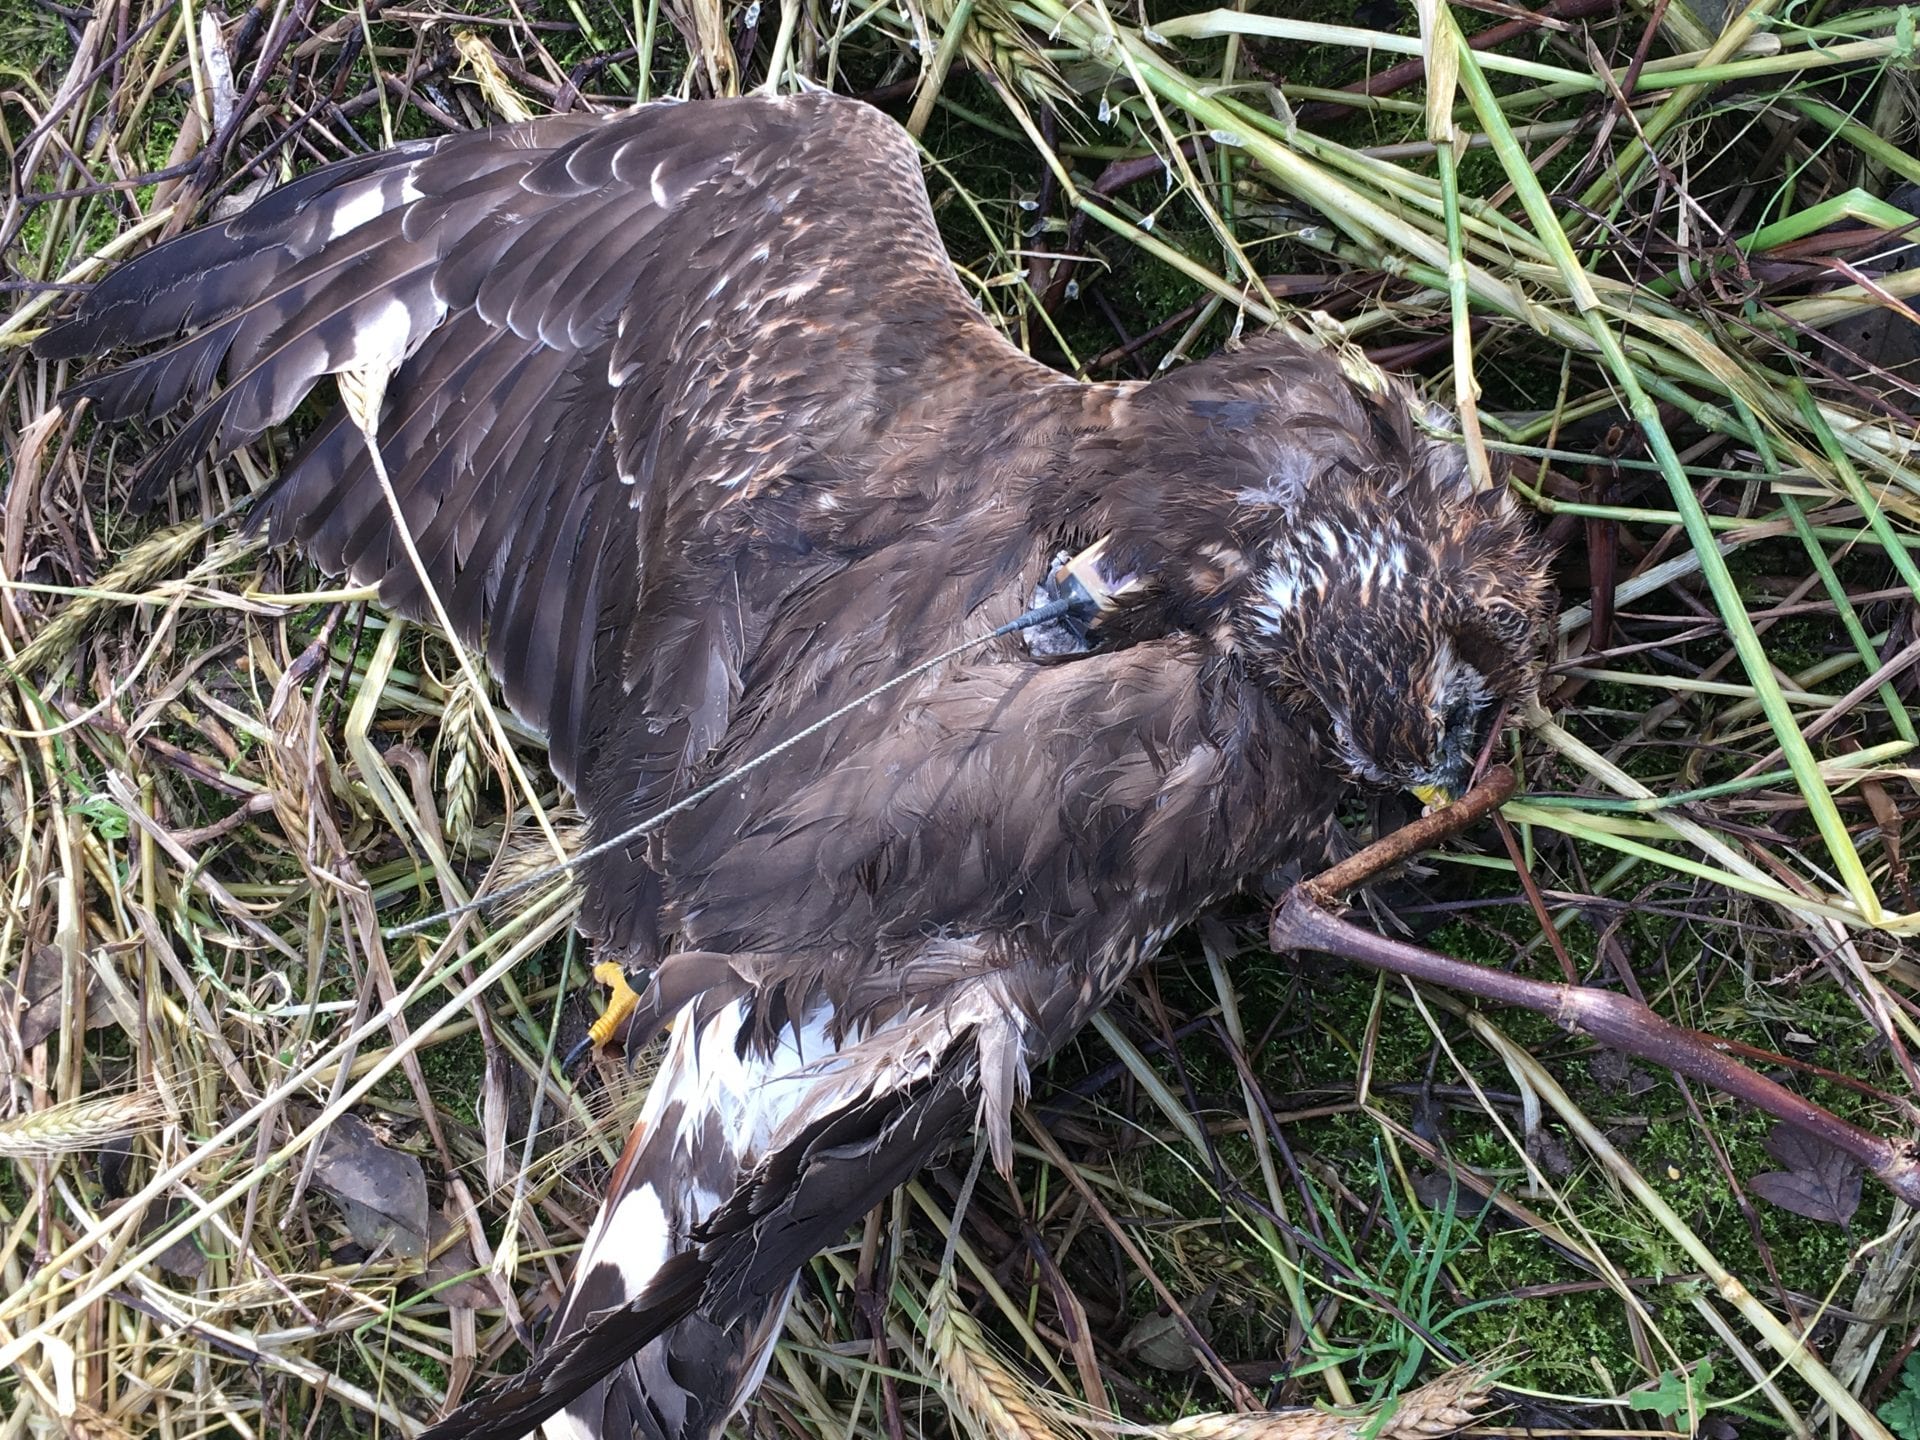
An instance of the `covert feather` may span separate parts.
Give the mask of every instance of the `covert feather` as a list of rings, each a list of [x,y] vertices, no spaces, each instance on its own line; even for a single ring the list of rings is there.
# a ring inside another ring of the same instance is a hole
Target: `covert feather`
[[[419,618],[430,583],[462,640],[481,651],[602,840],[926,658],[1023,613],[1068,562],[1103,605],[1090,624],[998,639],[845,716],[654,833],[586,864],[583,927],[605,957],[660,975],[656,1001],[675,1018],[663,1063],[541,1354],[523,1377],[442,1419],[430,1436],[710,1437],[758,1384],[800,1266],[933,1155],[979,1128],[1003,1170],[1027,1080],[1176,929],[1276,867],[1319,857],[1344,786],[1462,787],[1497,707],[1531,691],[1548,606],[1541,547],[1504,491],[1476,492],[1456,447],[1425,434],[1403,386],[1352,380],[1334,356],[1275,333],[1146,383],[1082,384],[1022,355],[980,316],[940,245],[912,141],[876,109],[817,93],[556,117],[394,148],[325,167],[122,266],[36,347],[62,359],[162,344],[78,386],[106,421],[186,416],[154,449],[139,483],[149,493],[203,453],[225,453],[284,419],[325,376],[388,371],[378,442],[425,575],[410,563],[359,429],[336,412],[256,506],[252,522]]]

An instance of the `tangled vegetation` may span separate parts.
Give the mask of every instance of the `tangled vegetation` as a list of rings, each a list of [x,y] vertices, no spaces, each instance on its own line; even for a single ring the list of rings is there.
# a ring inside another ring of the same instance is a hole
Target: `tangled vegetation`
[[[593,1011],[564,887],[445,944],[382,929],[444,908],[542,857],[541,814],[568,825],[537,743],[425,633],[250,540],[232,521],[301,432],[198,470],[158,515],[131,513],[124,488],[143,440],[62,412],[64,373],[25,350],[70,294],[119,259],[315,164],[401,138],[649,97],[824,86],[872,98],[921,136],[943,232],[966,284],[1017,344],[1089,378],[1144,378],[1278,319],[1312,326],[1417,379],[1561,543],[1558,646],[1542,705],[1502,741],[1526,785],[1498,822],[1373,894],[1374,919],[1461,959],[1626,991],[1866,1129],[1905,1139],[1920,1118],[1915,677],[1920,661],[1920,164],[1915,11],[1835,0],[1761,0],[1725,16],[1689,0],[1313,0],[1192,9],[1174,0],[364,0],[277,0],[227,14],[203,0],[19,0],[0,17],[0,133],[11,176],[1,221],[0,860],[0,1410],[4,1434],[397,1434],[523,1358],[558,1293],[644,1086],[616,1064],[573,1084],[556,1065]],[[1280,1433],[1205,1413],[1383,1400],[1458,1363],[1502,1365],[1491,1423],[1567,1432],[1920,1436],[1913,1216],[1845,1159],[1738,1105],[1523,1016],[1265,947],[1254,900],[1188,937],[1056,1065],[1029,1105],[1015,1183],[984,1179],[948,1246],[967,1156],[909,1186],[807,1275],[770,1378],[740,1432],[816,1438],[1109,1433],[1122,1421],[1195,1437]],[[1380,1433],[1466,1419],[1431,1393]],[[1397,819],[1379,804],[1349,817],[1356,833]]]

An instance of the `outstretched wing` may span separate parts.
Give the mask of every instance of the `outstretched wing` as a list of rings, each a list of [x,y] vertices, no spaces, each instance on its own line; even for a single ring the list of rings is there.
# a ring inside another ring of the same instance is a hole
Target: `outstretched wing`
[[[586,766],[595,687],[671,683],[649,711],[682,719],[688,764],[723,731],[746,641],[737,612],[638,637],[651,593],[676,572],[748,543],[803,557],[821,486],[857,486],[888,430],[894,388],[936,362],[948,388],[1005,383],[1030,363],[980,320],[941,249],[910,138],[876,110],[843,98],[815,96],[645,106],[618,116],[556,117],[358,156],[298,178],[235,218],[165,243],[96,286],[71,322],[37,342],[42,357],[73,358],[171,339],[172,345],[77,386],[107,421],[190,413],[141,469],[147,494],[205,451],[222,455],[287,417],[324,375],[393,367],[379,432],[396,502],[461,639],[483,649],[516,712],[549,735],[555,771],[574,784]],[[297,540],[324,567],[379,586],[386,605],[417,618],[428,608],[357,428],[336,410],[260,506],[272,538]]]

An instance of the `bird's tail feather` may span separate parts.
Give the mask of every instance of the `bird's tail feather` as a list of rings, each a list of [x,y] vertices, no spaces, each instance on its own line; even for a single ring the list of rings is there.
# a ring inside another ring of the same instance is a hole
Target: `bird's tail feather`
[[[653,1328],[660,1332],[544,1425],[546,1440],[596,1440],[602,1436],[634,1436],[638,1440],[707,1440],[753,1391],[765,1369],[787,1305],[785,1290],[735,1323],[719,1327],[696,1308],[710,1269],[697,1255],[692,1236],[748,1174],[807,1083],[791,1073],[819,1061],[832,1046],[823,1024],[800,1027],[767,1056],[741,1042],[746,1010],[736,1001],[715,1007],[691,1005],[679,1013],[640,1120],[610,1181],[608,1196],[583,1248],[568,1295],[548,1340],[548,1352],[558,1358],[599,1312],[638,1309],[623,1340]],[[599,1359],[583,1353],[577,1366],[583,1374],[614,1359],[602,1350]]]
[[[546,1440],[710,1440],[758,1385],[782,1324],[791,1282],[717,1322],[704,1301],[714,1267],[697,1242],[701,1227],[741,1186],[834,1050],[825,1006],[783,1037],[770,1055],[742,1041],[749,1022],[742,1000],[713,1005],[694,1002],[679,1013],[638,1123],[610,1180],[607,1198],[585,1242],[570,1290],[540,1358],[519,1382],[465,1405],[426,1433],[430,1440],[528,1436],[537,1426]]]
[[[748,1003],[733,999],[699,1025],[684,1010],[605,1207],[588,1238],[569,1298],[545,1351],[523,1377],[464,1406],[425,1432],[420,1440],[516,1440],[543,1426],[546,1440],[711,1440],[756,1387],[765,1370],[799,1269],[961,1132],[977,1106],[978,1074],[944,1018],[925,1017],[842,1049],[832,1040],[832,1009],[822,1004],[782,1038],[770,1057],[746,1041]],[[922,1058],[879,1082],[867,1060],[897,1050],[896,1037]]]

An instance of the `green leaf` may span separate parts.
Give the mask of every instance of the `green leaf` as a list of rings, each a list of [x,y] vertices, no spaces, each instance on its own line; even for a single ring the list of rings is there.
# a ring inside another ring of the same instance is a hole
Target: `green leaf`
[[[1920,1353],[1908,1357],[1903,1368],[1900,1389],[1877,1409],[1876,1414],[1901,1440],[1920,1440]]]
[[[1694,1409],[1703,1409],[1704,1405],[1698,1401],[1711,1383],[1713,1368],[1711,1360],[1701,1360],[1691,1375],[1673,1371],[1664,1372],[1651,1388],[1630,1394],[1626,1397],[1632,1408],[1655,1411],[1664,1421],[1671,1422]]]
[[[110,842],[122,840],[130,833],[131,823],[124,809],[104,796],[94,796],[66,808],[68,814],[84,818],[101,838]]]

